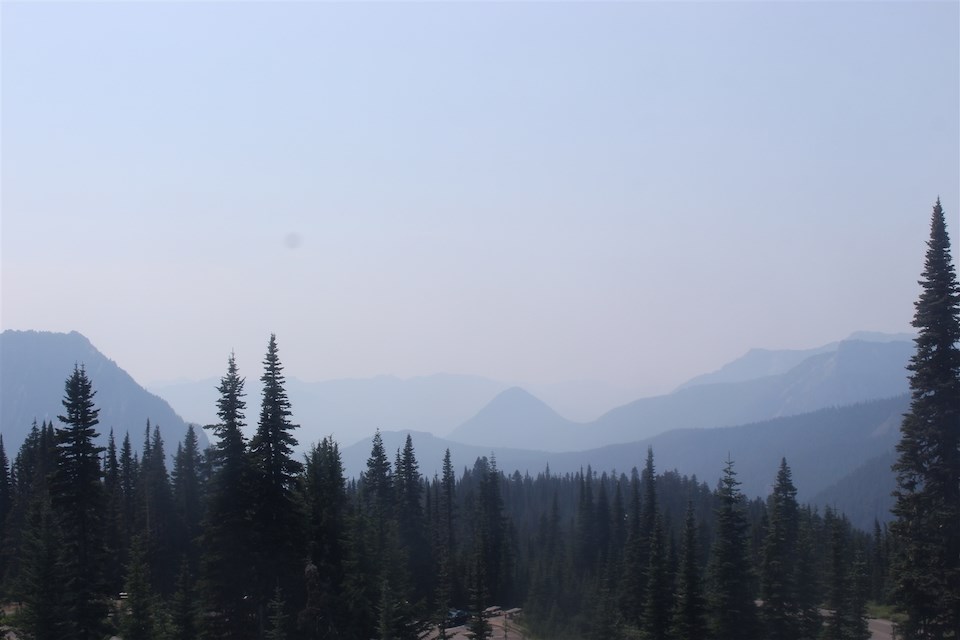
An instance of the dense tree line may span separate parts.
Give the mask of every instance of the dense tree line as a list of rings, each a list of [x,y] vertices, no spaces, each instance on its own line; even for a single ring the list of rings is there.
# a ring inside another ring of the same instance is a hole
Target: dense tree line
[[[146,425],[138,451],[126,433],[119,448],[112,432],[105,447],[97,447],[95,390],[81,365],[67,378],[60,426],[37,424],[11,463],[2,448],[2,584],[7,599],[20,605],[14,622],[35,639],[100,637],[114,631],[128,640],[159,638],[415,638],[446,621],[452,608],[470,611],[469,630],[479,638],[491,630],[481,613],[487,606],[524,607],[527,629],[540,637],[653,638],[863,638],[866,598],[886,598],[890,538],[880,528],[871,535],[854,530],[840,515],[798,506],[788,464],[782,460],[771,497],[749,501],[740,493],[732,460],[716,488],[674,472],[657,473],[652,450],[640,471],[597,473],[590,468],[574,474],[505,475],[490,456],[455,474],[447,452],[440,477],[423,478],[411,438],[391,457],[376,434],[365,472],[357,479],[345,479],[337,443],[326,437],[299,460],[276,340],[271,337],[264,362],[262,407],[254,436],[247,441],[244,382],[231,355],[219,387],[218,424],[210,426],[213,446],[201,452],[192,428],[178,445],[168,474],[166,447],[156,426]],[[820,607],[834,611],[823,621]]]
[[[871,532],[855,530],[841,513],[799,505],[788,460],[780,459],[769,497],[749,499],[740,491],[734,461],[728,460],[716,487],[672,471],[657,473],[652,449],[639,469],[555,475],[548,468],[534,476],[502,473],[492,455],[456,473],[447,451],[440,476],[423,478],[411,436],[397,452],[386,451],[379,433],[374,436],[366,469],[357,479],[345,478],[337,443],[326,437],[300,457],[275,336],[271,336],[263,364],[263,391],[254,437],[247,439],[245,382],[231,354],[218,389],[218,424],[208,426],[213,445],[201,452],[193,427],[177,445],[168,473],[168,444],[148,421],[137,449],[126,432],[119,446],[113,431],[99,447],[95,390],[82,365],[66,379],[60,424],[36,423],[14,458],[9,458],[0,435],[0,584],[3,600],[14,604],[12,623],[29,639],[98,638],[117,632],[125,639],[416,639],[433,626],[442,638],[452,609],[468,610],[472,637],[489,637],[491,627],[480,613],[489,605],[524,608],[524,624],[533,637],[666,640],[866,640],[866,602],[896,603],[906,615],[900,629],[907,638],[960,638],[960,422],[960,299],[939,202],[935,208],[921,300],[917,303],[918,351],[911,364],[913,399],[899,448],[896,520],[890,533],[877,522]]]

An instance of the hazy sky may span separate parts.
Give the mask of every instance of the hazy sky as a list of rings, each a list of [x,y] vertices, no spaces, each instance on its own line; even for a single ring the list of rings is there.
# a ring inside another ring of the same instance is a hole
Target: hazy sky
[[[751,347],[800,348],[820,345],[859,330],[908,331],[933,201],[941,196],[956,249],[960,226],[960,6],[957,2],[517,3],[3,3],[2,15],[2,329],[78,330],[142,383],[222,375],[232,348],[245,375],[257,378],[270,332],[276,332],[287,374],[308,380],[388,374],[473,373],[522,383],[593,379],[648,392],[661,391],[737,357]]]

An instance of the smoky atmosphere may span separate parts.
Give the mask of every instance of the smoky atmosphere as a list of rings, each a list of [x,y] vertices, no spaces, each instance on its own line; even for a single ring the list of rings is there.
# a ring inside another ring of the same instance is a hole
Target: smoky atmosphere
[[[484,638],[538,640],[959,640],[960,625],[960,288],[955,277],[960,231],[960,7],[956,2],[175,2],[32,2],[0,2],[0,636],[5,640],[418,640]]]

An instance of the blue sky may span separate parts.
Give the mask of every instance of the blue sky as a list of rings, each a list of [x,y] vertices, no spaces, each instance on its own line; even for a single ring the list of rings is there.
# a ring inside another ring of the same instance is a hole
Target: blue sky
[[[909,330],[933,199],[941,196],[955,246],[960,232],[960,15],[957,3],[806,2],[668,3],[2,3],[2,290],[0,324],[5,329],[79,330],[141,382],[221,375],[231,348],[248,375],[256,376],[270,332],[276,332],[288,374],[310,380],[383,374],[473,373],[522,383],[593,379],[645,392],[662,391],[735,358],[751,347],[804,348],[835,340],[857,330]]]

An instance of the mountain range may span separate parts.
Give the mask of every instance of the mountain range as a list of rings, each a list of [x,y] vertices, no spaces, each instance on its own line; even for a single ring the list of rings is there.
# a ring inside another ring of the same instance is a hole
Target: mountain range
[[[49,421],[58,427],[63,426],[56,417],[64,411],[62,404],[66,381],[76,365],[83,365],[96,393],[94,400],[100,411],[98,429],[101,444],[105,444],[108,432],[113,428],[118,445],[128,431],[135,449],[140,448],[147,420],[158,426],[170,455],[186,433],[187,424],[164,399],[148,392],[113,361],[102,354],[80,332],[60,333],[6,330],[0,334],[0,428],[8,457],[13,458],[34,422]],[[202,447],[208,442],[206,436],[200,428],[196,433]]]
[[[912,343],[904,341],[879,342],[844,340],[828,351],[816,351],[783,373],[737,382],[702,383],[683,387],[670,394],[641,399],[613,409],[591,423],[581,424],[566,420],[533,396],[517,389],[506,390],[476,415],[452,431],[448,438],[461,443],[491,447],[535,448],[554,452],[577,451],[601,445],[635,442],[670,430],[730,426],[771,419],[902,394],[908,390],[906,365],[913,350]]]
[[[900,418],[910,405],[906,393],[900,396],[731,427],[674,430],[633,442],[573,452],[550,452],[511,448],[467,445],[421,432],[398,431],[380,432],[388,455],[401,449],[407,434],[411,434],[421,472],[429,479],[440,472],[445,449],[449,449],[455,470],[471,467],[479,456],[494,457],[503,472],[536,475],[549,467],[551,473],[573,473],[591,467],[595,472],[630,473],[634,467],[643,468],[649,446],[653,450],[657,471],[675,470],[713,485],[720,476],[726,460],[733,460],[742,491],[750,497],[768,495],[782,457],[788,459],[800,501],[840,508],[860,527],[870,527],[875,517],[885,523],[889,518],[892,452],[899,437]],[[372,446],[369,439],[341,449],[346,474],[354,477],[364,470]],[[851,497],[847,484],[853,482],[860,491]]]
[[[392,376],[307,382],[288,377],[287,388],[302,447],[330,435],[345,446],[369,438],[375,429],[424,431],[466,444],[557,451],[574,451],[603,445],[634,441],[676,428],[728,426],[897,395],[907,390],[905,365],[913,349],[910,336],[857,333],[847,339],[805,351],[753,350],[715,372],[694,378],[670,394],[636,399],[609,385],[589,382],[517,387],[506,382],[470,375],[441,374],[403,379]],[[151,391],[169,401],[181,415],[201,424],[214,423],[217,379],[151,386]],[[256,372],[240,372],[247,377],[248,404],[256,406],[260,394]],[[556,407],[558,398],[567,398],[566,407],[579,406],[576,415],[595,415],[592,420],[576,421]],[[590,406],[579,400],[588,395],[596,398]]]
[[[478,456],[496,456],[502,471],[537,474],[548,466],[556,473],[572,472],[591,464],[595,470],[627,472],[643,463],[648,446],[654,448],[657,467],[715,482],[728,455],[733,459],[747,495],[765,495],[782,455],[791,463],[800,498],[843,509],[863,527],[875,517],[886,521],[892,475],[889,467],[901,417],[907,408],[907,363],[914,348],[908,336],[856,334],[849,339],[805,351],[753,350],[715,372],[694,378],[670,394],[639,399],[617,406],[588,422],[574,422],[525,389],[482,377],[439,374],[404,380],[394,377],[305,383],[291,378],[286,381],[301,451],[330,434],[341,444],[346,472],[354,476],[364,468],[374,430],[381,429],[388,452],[401,447],[406,434],[413,432],[421,472],[428,477],[438,472],[444,451],[449,448],[458,469],[472,465]],[[187,425],[164,399],[144,389],[78,332],[66,334],[5,330],[0,336],[0,426],[11,458],[34,421],[55,420],[61,408],[64,381],[76,363],[84,364],[97,392],[101,434],[130,431],[134,445],[139,445],[146,420],[159,425],[167,443],[180,441]],[[207,422],[213,422],[218,380],[167,386],[164,394],[178,407],[205,407]],[[257,406],[258,389],[247,388],[249,406]]]

